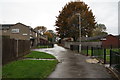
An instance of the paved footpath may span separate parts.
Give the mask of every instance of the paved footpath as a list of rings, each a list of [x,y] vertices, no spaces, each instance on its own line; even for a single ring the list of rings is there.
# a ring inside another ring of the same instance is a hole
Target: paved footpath
[[[35,49],[38,51],[43,51],[54,55],[60,62],[56,67],[55,71],[53,71],[51,75],[48,76],[48,78],[111,78],[111,75],[107,72],[105,67],[99,63],[95,64],[88,63],[87,64],[86,59],[90,59],[91,58],[77,53],[73,52],[72,51],[56,45],[55,46],[54,48],[44,49]]]

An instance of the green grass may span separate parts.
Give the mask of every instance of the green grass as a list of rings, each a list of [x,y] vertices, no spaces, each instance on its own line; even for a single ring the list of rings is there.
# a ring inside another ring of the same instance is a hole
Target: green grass
[[[91,50],[88,50],[88,55],[91,55]]]
[[[106,54],[109,55],[110,55],[110,49],[106,49]],[[119,52],[119,49],[115,48],[111,50],[114,51]]]
[[[47,46],[38,46],[35,48],[51,48],[53,47]]]
[[[120,49],[116,48],[117,49],[112,49],[113,51],[120,52]]]
[[[106,49],[106,61],[109,62],[110,60],[110,49]],[[91,49],[88,50],[88,55],[91,56]],[[82,53],[87,54],[87,50],[82,50]],[[111,49],[114,51],[119,52],[119,49]],[[99,53],[103,54],[103,50],[99,50],[98,52],[101,52]],[[96,50],[94,50],[94,53],[98,51]],[[102,56],[100,57],[103,58]],[[107,57],[107,55],[108,55],[108,56]]]
[[[5,65],[2,67],[2,78],[46,78],[54,69],[57,63],[58,63],[57,60],[50,60],[52,61],[48,60],[47,61],[45,60],[46,61],[36,60],[18,60],[20,61],[15,61]]]
[[[110,55],[110,49],[106,49],[106,55]]]
[[[26,55],[23,57],[30,58],[35,58],[48,59],[54,59],[56,58],[52,55],[44,52],[35,51],[31,51],[31,53],[27,55]]]
[[[83,55],[84,54],[87,54],[87,50],[82,50]]]
[[[99,58],[105,59],[104,58],[104,56],[102,56],[104,54],[103,50],[94,50],[94,55],[96,52],[98,56],[99,54]],[[106,61],[109,62],[110,62],[110,49],[106,49]],[[120,52],[120,50],[118,48],[114,48],[114,49],[111,50],[113,51]],[[84,54],[87,54],[87,50],[82,50],[83,55]],[[88,50],[88,55],[91,56],[91,49]],[[101,53],[102,55],[100,55]],[[99,52],[99,53],[98,54],[98,52]]]
[[[108,56],[110,55],[106,56],[106,61],[109,62],[110,62],[110,56]]]
[[[87,50],[82,50],[83,55],[84,54],[87,54]],[[88,50],[88,55],[91,56],[91,50]]]

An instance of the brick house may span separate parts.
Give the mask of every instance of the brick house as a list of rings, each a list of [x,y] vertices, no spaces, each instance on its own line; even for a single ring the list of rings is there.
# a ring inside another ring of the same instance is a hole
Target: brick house
[[[10,36],[11,39],[15,38],[13,39],[24,40],[30,40],[30,27],[25,25],[21,23],[17,23],[15,24],[2,24],[2,29],[1,27],[0,32],[2,32],[2,36]]]
[[[0,32],[3,34],[0,34],[2,36],[8,36],[12,39],[25,40],[30,40],[31,45],[32,46],[30,47],[35,46],[39,43],[44,44],[48,43],[48,41],[47,37],[42,35],[38,33],[32,28],[30,26],[26,26],[26,25],[21,23],[18,23],[14,24],[2,24],[2,26],[0,26]]]
[[[120,36],[117,36],[109,35],[101,39],[102,43],[102,46],[106,48],[110,48],[111,46],[115,48],[116,48],[120,46]]]
[[[31,47],[33,47],[37,45],[37,32],[32,28],[30,28],[30,37]]]
[[[48,44],[48,40],[47,36],[39,34],[38,35],[38,44]]]
[[[14,26],[14,24],[2,24],[0,27],[0,32],[1,32],[0,36],[3,36],[1,35],[5,36],[9,36],[10,34],[10,30],[9,30],[11,26]]]

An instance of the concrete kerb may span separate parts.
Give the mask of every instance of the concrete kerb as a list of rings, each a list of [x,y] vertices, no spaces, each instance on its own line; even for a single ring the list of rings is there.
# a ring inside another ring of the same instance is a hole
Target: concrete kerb
[[[23,58],[23,60],[58,60],[56,59],[47,59],[35,58]]]

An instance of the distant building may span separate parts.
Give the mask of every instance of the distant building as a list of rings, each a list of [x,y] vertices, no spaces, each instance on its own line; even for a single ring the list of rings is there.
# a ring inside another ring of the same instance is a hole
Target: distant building
[[[25,25],[21,23],[18,23],[14,24],[2,24],[1,28],[0,26],[0,31],[2,32],[2,36],[10,36],[11,40],[12,38],[16,39],[25,40],[30,40],[30,27]]]
[[[120,47],[120,35],[115,36],[110,34],[108,35],[104,35],[92,37],[82,38],[82,42],[101,42],[101,46],[105,48],[112,48],[110,47],[116,48]]]
[[[88,37],[83,37],[80,39],[84,42],[85,41],[96,41],[94,40],[98,41],[97,40],[99,41],[103,38],[109,36],[107,35],[98,35],[100,36]]]
[[[2,36],[8,36],[12,39],[23,40],[30,40],[31,45],[32,46],[30,47],[35,46],[39,43],[44,44],[48,43],[48,41],[47,37],[44,36],[40,34],[32,28],[29,26],[27,26],[21,23],[18,23],[14,24],[1,24],[0,28],[0,32],[3,34],[0,34]]]
[[[30,28],[30,39],[31,47],[38,45],[37,44],[37,32],[32,28]]]
[[[102,46],[106,48],[110,48],[112,46],[114,48],[120,47],[120,36],[117,36],[110,35],[106,36],[106,37],[101,39],[102,43]]]
[[[69,37],[70,38],[65,38],[61,40],[63,41],[73,41],[73,38]]]
[[[37,38],[38,38],[38,44],[45,44],[49,43],[48,40],[47,36],[43,35],[41,35],[40,32]]]

